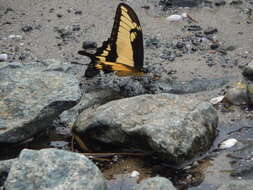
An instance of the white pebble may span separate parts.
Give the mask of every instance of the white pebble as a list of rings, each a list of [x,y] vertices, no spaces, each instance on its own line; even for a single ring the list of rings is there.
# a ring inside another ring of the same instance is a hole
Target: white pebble
[[[137,171],[136,170],[132,171],[132,173],[130,175],[130,177],[136,178],[141,174]]]
[[[224,96],[217,96],[219,97],[215,97],[210,100],[210,103],[214,105],[218,104],[218,103],[222,102],[222,101],[224,98]]]
[[[7,61],[8,57],[8,55],[6,54],[0,54],[0,61]]]
[[[176,22],[179,21],[183,20],[183,16],[182,15],[178,15],[174,14],[176,15],[171,15],[166,18],[167,20]]]
[[[222,149],[227,149],[232,147],[239,141],[237,139],[233,138],[229,139],[226,140],[221,143],[220,142],[219,148]]]
[[[8,36],[8,38],[13,39],[22,39],[22,36],[20,35],[16,35],[12,34]]]

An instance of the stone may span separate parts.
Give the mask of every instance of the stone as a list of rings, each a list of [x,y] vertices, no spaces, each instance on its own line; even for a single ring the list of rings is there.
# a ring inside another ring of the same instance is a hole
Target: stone
[[[218,29],[217,28],[209,27],[208,28],[204,30],[204,34],[208,35],[213,34],[218,32]]]
[[[31,150],[25,149],[19,154],[18,160],[13,163],[5,183],[4,186],[5,190],[36,190],[84,190],[105,190],[107,189],[105,181],[101,173],[97,167],[85,156],[80,154],[57,149],[50,148],[52,149],[43,149],[39,151],[35,150]]]
[[[247,85],[243,83],[239,82],[235,84],[234,84],[232,88],[229,89],[226,93],[225,97],[224,97],[226,100],[234,105],[244,105],[248,104],[249,100],[248,101],[247,89]]]
[[[187,96],[173,95],[164,93],[155,95],[142,95],[130,98],[126,98],[109,102],[92,110],[84,110],[79,116],[77,121],[74,125],[73,131],[77,134],[82,134],[88,146],[91,144],[94,151],[104,150],[109,146],[111,151],[115,150],[116,151],[131,151],[140,150],[154,153],[160,159],[165,161],[179,164],[189,159],[194,157],[199,153],[207,150],[211,145],[216,135],[216,130],[218,119],[217,113],[213,106],[208,102],[202,102],[191,96]],[[99,145],[94,146],[94,142],[99,142]]]
[[[55,119],[64,111],[76,105],[81,97],[81,92],[79,86],[79,82],[73,74],[69,71],[71,66],[70,64],[59,63],[52,61],[39,62],[23,64],[19,63],[10,63],[4,62],[0,64],[0,113],[0,143],[15,143],[23,141],[32,137],[36,134],[48,128]]]
[[[140,182],[141,183],[137,185],[132,189],[135,190],[176,190],[176,189],[171,182],[171,181],[163,177],[152,177],[154,178],[149,178],[144,180]]]

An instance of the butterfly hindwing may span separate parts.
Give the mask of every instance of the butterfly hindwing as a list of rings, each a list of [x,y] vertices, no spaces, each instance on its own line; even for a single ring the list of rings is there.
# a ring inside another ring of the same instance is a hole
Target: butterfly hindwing
[[[143,46],[143,38],[141,26],[137,16],[131,7],[121,2],[118,7],[116,13],[113,27],[110,38],[106,41],[102,43],[104,44],[99,48],[98,48],[95,54],[90,54],[84,51],[79,51],[79,54],[89,56],[91,59],[91,63],[86,71],[85,76],[89,77],[98,73],[98,71],[92,71],[98,69],[102,70],[106,72],[117,71],[116,74],[122,76],[135,75],[139,75],[142,73],[143,63],[143,53],[144,55]]]

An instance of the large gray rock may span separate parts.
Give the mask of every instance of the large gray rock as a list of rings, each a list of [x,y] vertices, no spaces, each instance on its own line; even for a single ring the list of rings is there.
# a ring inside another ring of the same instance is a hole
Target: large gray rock
[[[5,190],[69,190],[107,190],[106,186],[105,181],[101,173],[95,165],[87,158],[83,155],[76,153],[68,152],[63,150],[53,149],[44,149],[39,151],[24,149],[21,153],[17,161],[13,163],[11,168],[7,179],[4,185]]]
[[[68,64],[55,63],[51,61],[50,63],[40,63],[38,62],[29,64],[13,63],[8,63],[4,62],[0,64],[0,139],[0,143],[15,143],[30,138],[35,134],[47,128],[54,119],[62,112],[72,107],[77,104],[81,96],[79,87],[79,83],[73,74],[65,73],[69,68]]]
[[[230,181],[225,183],[220,187],[219,186],[218,190],[253,190],[253,180],[232,180],[234,181]]]
[[[141,183],[134,187],[134,190],[176,190],[176,189],[170,181],[170,180],[167,179],[162,177],[152,177],[154,178],[149,178],[145,180],[141,181]]]
[[[199,152],[207,150],[212,143],[216,135],[216,128],[218,120],[217,112],[209,102],[201,102],[192,96],[185,96],[165,94],[159,94],[157,95],[143,95],[135,97],[112,101],[93,110],[86,110],[81,113],[73,129],[78,134],[83,135],[85,142],[89,145],[93,145],[92,148],[98,151],[102,149],[105,150],[105,145],[109,145],[111,151],[113,147],[122,150],[128,149],[130,151],[138,150],[149,151],[157,154],[159,158],[165,161],[172,161],[178,163],[184,162],[186,160],[194,157]],[[95,146],[95,142],[100,143]]]

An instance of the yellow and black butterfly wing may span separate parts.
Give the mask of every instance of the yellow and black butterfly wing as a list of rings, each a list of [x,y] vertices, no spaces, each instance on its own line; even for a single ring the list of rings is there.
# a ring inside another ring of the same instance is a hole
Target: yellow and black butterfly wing
[[[143,66],[143,57],[144,53],[143,46],[143,38],[141,26],[137,16],[131,7],[121,2],[118,7],[116,12],[115,19],[112,31],[109,39],[103,43],[102,47],[98,48],[95,54],[90,54],[84,51],[79,51],[79,54],[89,56],[92,60],[85,74],[86,77],[89,77],[98,73],[98,68],[106,72],[117,71],[116,74],[121,76],[136,75],[141,75]]]

